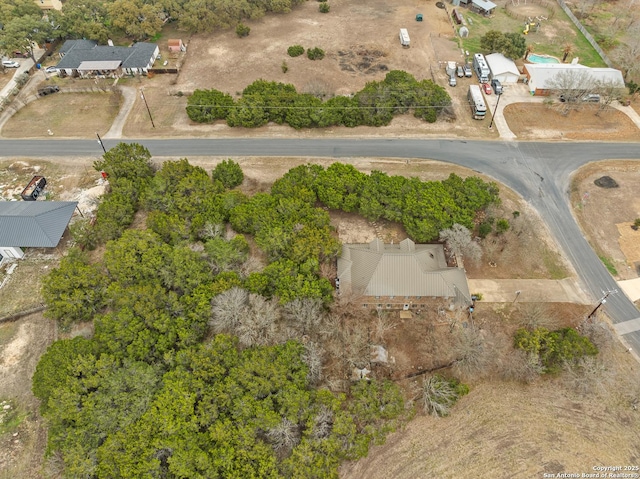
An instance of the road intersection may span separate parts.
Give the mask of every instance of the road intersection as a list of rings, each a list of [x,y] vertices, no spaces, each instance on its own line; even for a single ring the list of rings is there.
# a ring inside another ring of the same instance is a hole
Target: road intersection
[[[199,139],[155,139],[125,140],[144,144],[154,157],[234,156],[334,158],[347,162],[349,158],[374,157],[438,160],[466,167],[494,178],[517,192],[538,211],[576,271],[585,290],[591,294],[595,305],[607,291],[615,290],[618,286],[584,237],[573,216],[569,203],[570,178],[573,171],[592,161],[617,159],[640,160],[640,144],[634,143],[570,142],[469,141],[452,139],[428,140],[406,139],[258,139]],[[0,156],[14,157],[99,156],[102,148],[95,140],[0,140]],[[640,312],[621,290],[609,296],[603,307],[614,322],[619,334],[636,353],[640,353]],[[103,140],[107,148],[115,146],[119,140]]]

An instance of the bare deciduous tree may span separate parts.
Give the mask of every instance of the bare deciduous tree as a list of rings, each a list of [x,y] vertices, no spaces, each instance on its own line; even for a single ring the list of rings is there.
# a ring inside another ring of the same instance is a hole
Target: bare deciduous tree
[[[607,368],[604,362],[596,356],[584,356],[575,362],[565,364],[563,380],[571,389],[581,394],[593,394],[594,392],[605,393],[610,389],[614,382],[615,375],[613,371]]]
[[[212,316],[209,322],[215,333],[220,333],[224,332],[231,333],[235,332],[237,326],[247,307],[249,295],[247,291],[238,287],[234,287],[218,295],[213,299],[212,306]]]
[[[453,352],[455,359],[453,368],[457,375],[464,377],[481,377],[487,374],[491,368],[492,364],[492,349],[490,343],[486,340],[487,330],[479,330],[472,327],[468,328],[461,328],[457,330],[456,339],[453,345]]]
[[[597,315],[591,315],[582,320],[576,329],[577,329],[579,333],[585,336],[602,351],[610,348],[614,343],[614,334],[607,323],[599,319]]]
[[[324,310],[321,300],[314,298],[296,298],[284,306],[283,314],[285,319],[289,321],[290,325],[295,327],[301,331],[301,334],[318,333],[324,317]]]
[[[393,321],[389,313],[380,309],[377,310],[376,318],[374,321],[373,336],[377,341],[384,342],[385,337],[387,333],[395,328],[397,324],[395,321]]]
[[[333,427],[334,415],[332,410],[323,405],[315,416],[314,421],[312,432],[311,434],[313,438],[318,440],[323,439],[329,436]]]
[[[538,355],[528,353],[522,350],[513,350],[511,355],[502,362],[501,374],[504,379],[514,381],[526,383],[530,383],[538,379],[543,372],[543,368]]]
[[[278,305],[272,300],[267,300],[260,295],[250,294],[248,304],[239,320],[235,329],[235,332],[239,339],[240,344],[247,347],[273,344],[276,336],[276,322],[280,317],[280,310]]]
[[[273,446],[275,450],[280,452],[285,451],[289,451],[295,447],[300,441],[300,433],[298,425],[292,422],[287,418],[283,418],[281,422],[276,426],[267,431],[267,437],[269,441]]]
[[[302,359],[309,369],[307,377],[310,383],[315,384],[321,380],[322,376],[322,369],[324,350],[320,344],[312,341],[309,341],[304,344],[304,352],[302,356]]]
[[[539,328],[545,328],[549,330],[556,329],[559,325],[558,319],[551,315],[547,305],[541,302],[534,302],[530,303],[519,303],[517,309],[520,314],[520,324],[524,327],[531,330]]]
[[[567,115],[571,109],[575,109],[582,106],[587,95],[594,92],[596,85],[595,79],[588,68],[578,68],[560,71],[551,78],[547,80],[546,88],[560,97],[561,101],[559,107],[562,114]]]
[[[445,241],[448,246],[455,255],[461,268],[464,259],[469,259],[474,262],[481,260],[482,252],[480,245],[473,240],[471,233],[467,228],[462,225],[456,223],[450,228],[440,231],[440,240]]]

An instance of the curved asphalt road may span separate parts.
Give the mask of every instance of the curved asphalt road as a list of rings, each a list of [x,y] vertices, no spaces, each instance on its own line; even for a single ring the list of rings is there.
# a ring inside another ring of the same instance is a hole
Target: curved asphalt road
[[[601,159],[640,159],[640,143],[599,143],[494,142],[484,141],[445,140],[388,139],[256,139],[183,139],[129,140],[145,145],[154,157],[173,156],[179,157],[200,156],[267,156],[324,157],[346,159],[353,157],[384,157],[430,159],[457,164],[491,176],[521,194],[541,215],[574,267],[586,290],[591,293],[595,305],[605,291],[615,290],[618,286],[582,235],[569,207],[570,174],[584,164]],[[0,156],[50,157],[55,156],[99,156],[102,152],[97,140],[0,140]],[[640,354],[640,313],[630,300],[621,292],[610,296],[604,307],[625,339],[636,352]],[[107,149],[118,144],[117,140],[103,140]]]

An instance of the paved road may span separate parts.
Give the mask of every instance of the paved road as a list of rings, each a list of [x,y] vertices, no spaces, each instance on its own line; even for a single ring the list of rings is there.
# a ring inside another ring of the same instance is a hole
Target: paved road
[[[592,296],[595,305],[605,291],[616,289],[617,285],[586,241],[572,215],[568,200],[571,173],[582,165],[600,159],[640,159],[640,145],[636,143],[587,143],[497,142],[450,140],[370,139],[161,139],[157,140],[134,140],[146,146],[156,157],[171,156],[179,157],[200,156],[267,156],[326,157],[347,160],[354,157],[385,157],[431,159],[458,164],[489,175],[521,194],[541,215],[576,270],[585,288]],[[0,140],[0,156],[100,156],[101,150],[97,141],[83,140]],[[640,352],[640,313],[630,300],[621,292],[608,297],[604,307],[615,323],[623,323],[617,329],[636,352]],[[116,140],[104,140],[105,145],[108,149],[116,144]]]

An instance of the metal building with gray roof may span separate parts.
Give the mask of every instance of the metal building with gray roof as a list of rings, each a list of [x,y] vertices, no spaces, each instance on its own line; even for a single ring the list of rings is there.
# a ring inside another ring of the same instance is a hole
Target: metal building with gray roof
[[[340,291],[371,299],[364,303],[385,304],[389,307],[401,307],[406,310],[413,303],[429,298],[446,298],[452,300],[457,306],[465,306],[471,304],[471,300],[466,275],[462,268],[448,267],[442,244],[415,244],[411,239],[406,239],[397,244],[385,244],[378,238],[368,244],[344,244],[342,254],[338,261],[337,277]]]
[[[0,246],[7,247],[56,247],[60,241],[78,203],[65,201],[58,202],[52,201],[0,201]]]

